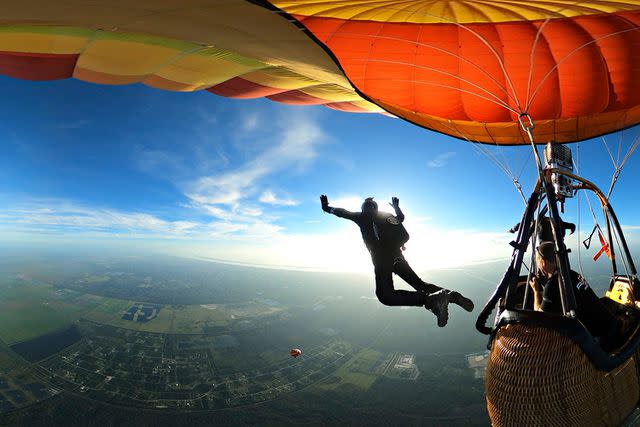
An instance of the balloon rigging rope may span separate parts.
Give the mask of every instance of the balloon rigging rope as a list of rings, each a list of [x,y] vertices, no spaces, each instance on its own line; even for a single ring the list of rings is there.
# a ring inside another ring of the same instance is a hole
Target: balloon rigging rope
[[[627,151],[622,161],[618,164],[613,158],[613,156],[608,146],[604,137],[603,136],[602,140],[609,153],[611,159],[614,166],[614,172],[612,176],[609,189],[606,198],[608,202],[611,195],[615,185],[623,168],[628,160],[636,149],[640,143],[640,137],[636,137],[634,141],[630,147]],[[618,149],[618,160],[619,160],[622,147],[622,141],[620,141]]]
[[[513,174],[506,161],[504,163],[493,153],[489,149],[482,145],[474,142],[452,123],[444,123],[447,128],[453,133],[458,134],[461,138],[466,140],[477,152],[484,155],[498,167],[507,177],[511,179],[516,189],[522,198],[524,203],[526,204],[526,198],[522,190],[522,188],[517,177]],[[496,144],[499,153],[502,153],[500,146]]]
[[[605,138],[604,137],[601,137],[602,142],[613,164],[614,168],[617,168],[617,163],[613,156],[613,155],[607,143]],[[618,158],[619,160],[619,155]]]
[[[546,82],[562,64],[583,49],[610,37],[638,30],[640,26],[636,26],[603,35],[580,45],[567,54],[549,70],[531,92],[535,59],[535,52],[538,46],[544,30],[553,17],[549,17],[538,27],[534,41],[531,47],[527,83],[525,108],[521,106],[515,87],[502,57],[496,49],[485,37],[464,24],[459,23],[451,19],[426,12],[413,11],[412,15],[430,16],[437,19],[441,22],[447,22],[468,32],[486,46],[495,58],[500,67],[505,80],[506,86],[497,81],[495,77],[483,68],[455,52],[427,43],[395,37],[376,35],[367,35],[344,32],[339,34],[354,37],[383,40],[389,40],[430,49],[449,55],[474,68],[496,85],[517,108],[512,107],[495,93],[478,84],[447,71],[424,65],[418,65],[411,62],[374,59],[364,59],[358,60],[367,63],[383,63],[403,65],[417,69],[424,69],[450,77],[477,89],[485,95],[458,87],[426,81],[404,80],[395,80],[449,89],[468,94],[493,103],[515,114],[526,114]],[[517,176],[512,172],[504,155],[497,143],[498,150],[502,160],[485,148],[477,146],[468,136],[463,134],[450,122],[449,128],[469,142],[479,151],[485,155],[501,169],[513,182],[517,190],[526,202],[519,180],[530,158],[530,156]],[[616,182],[621,169],[640,142],[637,138],[618,167],[609,146],[604,143],[616,169],[609,191],[608,199]],[[533,137],[532,130],[523,126],[529,137],[532,149],[531,155],[535,155],[539,176],[542,172],[542,164]],[[595,213],[588,197],[586,198],[592,215],[597,225]],[[337,33],[337,29],[329,35],[324,43],[328,44]],[[381,7],[386,10],[404,11],[404,9],[396,7]],[[555,17],[568,6],[564,6],[553,12]],[[569,3],[576,6],[582,3],[578,1]]]
[[[618,250],[618,252],[622,261],[626,276],[630,277],[629,269],[625,254],[622,249],[617,230],[613,230],[616,231],[611,235],[615,242],[607,242],[612,245],[615,244]],[[578,201],[578,233],[577,238],[578,258],[580,267],[580,271],[584,278],[584,276],[581,253],[580,241],[580,202],[582,194],[579,194]],[[599,228],[597,218],[589,197],[588,194],[584,194],[596,228]],[[576,170],[579,174],[579,162],[580,158],[578,156]],[[633,145],[637,147],[639,139],[636,139]],[[636,149],[633,146],[633,150],[628,150],[627,154]],[[607,244],[605,236],[601,236],[605,241]],[[577,154],[579,155],[579,144]],[[624,157],[628,160],[628,155]],[[607,195],[607,203],[609,197]]]
[[[440,21],[447,22],[460,28],[470,33],[486,46],[496,59],[499,65],[509,89],[502,87],[502,88],[510,99],[516,104],[518,110],[522,110],[514,85],[508,73],[503,59],[493,45],[488,42],[486,38],[465,25],[444,17],[426,13],[422,13],[423,16],[430,16],[439,19]],[[435,46],[426,43],[422,43],[416,40],[409,40],[397,38],[378,36],[365,35],[359,34],[341,33],[341,35],[348,35],[367,38],[374,38],[396,40],[403,43],[409,43],[413,45],[421,46],[435,49],[444,53],[452,55],[478,69],[500,87],[502,86],[485,70],[473,63],[463,58],[457,54]],[[337,31],[334,31],[327,39],[324,43],[328,44]],[[508,94],[510,90],[511,95]]]
[[[589,197],[588,198],[588,194],[585,194],[585,199],[587,202],[588,207],[592,216],[593,221],[595,226],[598,226],[598,221],[597,216],[594,210]],[[578,156],[578,160],[576,166],[576,171],[579,176],[580,174],[580,167],[579,162],[580,158]],[[579,152],[578,150],[578,154],[579,156]],[[579,216],[579,212],[578,210],[578,214]],[[578,244],[580,243],[578,240]]]
[[[622,250],[622,249],[619,237],[617,233],[617,232],[613,234],[613,239],[615,242],[617,248],[620,255],[620,257],[619,257],[622,261],[625,273],[625,276],[630,277],[631,277],[628,266],[625,254]]]
[[[444,16],[421,11],[413,11],[410,16],[421,16],[434,18],[441,22],[445,22],[456,26],[470,33],[488,48],[495,58],[500,67],[508,88],[503,86],[491,75],[481,67],[457,54],[435,46],[417,41],[378,35],[374,36],[358,34],[342,33],[340,34],[357,37],[393,40],[403,43],[408,43],[433,49],[453,56],[477,69],[496,84],[516,106],[519,114],[528,112],[537,95],[542,88],[545,82],[549,79],[562,63],[584,48],[607,38],[633,31],[638,31],[640,27],[638,26],[606,34],[587,42],[576,48],[560,60],[549,70],[531,93],[531,87],[533,75],[535,52],[544,29],[553,18],[563,16],[560,12],[567,9],[569,5],[581,5],[580,0],[564,5],[559,9],[547,12],[551,15],[538,28],[535,39],[530,51],[530,60],[529,73],[527,81],[526,102],[523,109],[521,105],[513,82],[508,73],[504,60],[494,46],[483,36],[466,25]],[[404,7],[380,6],[379,9],[403,12],[407,12]],[[492,92],[457,76],[453,76],[481,90],[494,96]],[[500,102],[494,102],[513,112],[512,108],[496,96]],[[337,30],[329,35],[324,43],[328,44],[337,32]],[[428,67],[423,68],[446,74],[446,72]],[[279,10],[273,10],[277,14],[284,14]],[[376,62],[376,60],[367,59],[362,61]],[[484,98],[488,99],[472,92],[466,92]],[[406,64],[415,67],[415,64]],[[451,87],[451,89],[461,89]]]
[[[527,166],[533,157],[533,153],[529,152],[527,157],[524,163],[523,164],[521,169],[519,173],[516,178],[517,178],[518,182],[520,178],[524,172]]]
[[[520,112],[527,112],[534,100],[537,94],[545,82],[559,66],[563,62],[580,50],[592,44],[612,36],[638,30],[639,26],[607,34],[590,41],[576,48],[555,65],[543,78],[529,98],[535,52],[537,46],[541,35],[544,29],[553,18],[564,17],[559,13],[568,9],[569,5],[580,5],[582,1],[575,1],[549,13],[554,15],[547,18],[538,29],[535,39],[530,52],[530,63],[527,90],[526,102],[524,110],[520,104],[515,87],[509,75],[503,59],[491,43],[482,35],[467,26],[447,17],[426,12],[420,12],[416,11],[412,12],[412,16],[418,15],[419,16],[435,18],[441,22],[446,22],[459,27],[470,33],[484,44],[485,44],[495,57],[501,69],[512,95],[509,95],[507,89],[503,87],[502,88],[507,95],[515,104]],[[431,45],[413,41],[399,39],[398,41],[405,42],[430,47],[455,56],[477,68],[476,65],[454,53]],[[399,12],[407,12],[404,8],[385,6],[381,6],[380,9],[387,10],[395,10]],[[480,70],[485,74],[500,87],[497,81],[482,69]],[[335,33],[327,39],[327,43]]]
[[[538,29],[535,39],[530,51],[529,66],[526,95],[526,100],[530,100],[530,94],[533,75],[534,66],[535,60],[535,51],[539,41],[541,35],[543,30],[551,19],[549,18],[543,22],[543,23]],[[527,103],[525,111],[528,111],[529,105],[529,101]]]
[[[528,111],[535,98],[548,78],[550,78],[553,74],[559,67],[563,63],[575,54],[586,47],[599,42],[607,38],[622,34],[633,31],[637,31],[640,29],[639,25],[634,27],[606,34],[600,37],[594,39],[590,41],[579,46],[570,52],[554,65],[545,75],[537,86],[530,98],[527,100],[524,112]]]
[[[507,89],[491,74],[484,68],[457,53],[453,52],[432,44],[405,39],[397,37],[374,35],[367,35],[352,33],[344,33],[340,34],[358,38],[387,40],[391,41],[429,48],[441,53],[452,56],[464,63],[471,66],[481,73],[495,84],[512,102],[517,103],[516,99],[508,93]],[[480,88],[485,92],[490,94],[500,101],[504,103],[507,109],[508,105],[500,98],[491,91],[483,88],[468,81],[464,80],[466,82]],[[414,63],[397,61],[396,63],[418,68],[420,68],[420,66]],[[430,69],[437,72],[445,73],[444,71],[431,68],[423,67],[426,69]],[[375,60],[369,59],[362,59],[362,61],[375,62]],[[452,75],[453,77],[463,80],[458,76]]]
[[[577,205],[577,232],[576,241],[577,255],[580,273],[584,278],[585,276],[583,266],[581,248],[581,200],[583,196],[582,192],[578,192]],[[580,155],[580,142],[578,142],[576,148],[576,171],[578,171],[581,158]]]
[[[480,98],[493,103],[512,112],[517,115],[519,112],[511,107],[491,92],[468,80],[455,75],[451,73],[434,68],[425,66],[419,66],[400,61],[363,59],[355,61],[353,62],[379,63],[383,63],[401,65],[409,65],[415,68],[419,68],[428,70],[443,74],[475,87],[486,93],[495,99],[479,94],[475,92],[458,87],[434,82],[429,81],[417,80],[399,79],[391,77],[385,78],[367,78],[367,81],[383,81],[404,82],[451,89],[462,93],[466,93]]]
[[[538,28],[535,39],[530,51],[530,62],[525,105],[522,109],[515,87],[502,57],[493,45],[483,36],[466,25],[442,16],[425,12],[416,12],[412,14],[435,18],[442,22],[446,22],[456,26],[470,33],[486,46],[495,57],[505,79],[508,89],[497,82],[495,78],[479,66],[457,54],[427,43],[417,41],[378,35],[374,36],[358,34],[342,33],[340,35],[348,35],[356,37],[371,38],[393,40],[403,43],[408,43],[433,49],[455,57],[477,69],[501,88],[516,106],[519,112],[528,112],[534,100],[544,84],[553,74],[562,63],[584,48],[607,38],[633,31],[637,31],[640,27],[636,26],[622,30],[606,34],[589,41],[579,46],[569,53],[559,61],[549,70],[531,93],[531,86],[533,75],[535,52],[544,29],[553,17],[547,18]],[[564,6],[553,13],[555,18],[563,10],[568,8]],[[382,9],[404,11],[404,9],[386,6]],[[334,31],[325,42],[326,45],[338,31]],[[578,5],[582,2],[573,2],[572,5]]]
[[[636,137],[632,145],[627,152],[620,165],[620,169],[625,166],[626,163],[633,153],[637,148],[640,143],[640,137]]]

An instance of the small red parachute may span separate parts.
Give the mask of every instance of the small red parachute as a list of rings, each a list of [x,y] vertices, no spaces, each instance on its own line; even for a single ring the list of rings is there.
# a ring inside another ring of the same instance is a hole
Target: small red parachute
[[[302,351],[301,350],[297,348],[292,348],[289,353],[292,357],[296,358],[301,355]]]

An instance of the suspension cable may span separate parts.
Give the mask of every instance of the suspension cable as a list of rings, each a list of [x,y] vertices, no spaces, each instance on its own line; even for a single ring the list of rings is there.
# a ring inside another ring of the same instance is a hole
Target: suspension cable
[[[475,143],[451,122],[446,124],[449,130],[458,134],[462,138],[469,142],[474,149],[488,158],[510,179],[517,190],[526,206],[527,200],[519,180],[519,175],[517,178],[509,167],[506,161],[502,162],[489,150],[483,145]],[[500,147],[497,143],[496,146],[501,154]]]
[[[625,272],[625,276],[630,277],[629,269],[627,261],[625,254],[625,252],[623,252],[618,234],[616,229],[616,233],[613,233],[613,240],[614,240],[620,256],[619,258],[622,260],[623,267]]]
[[[617,167],[617,164],[615,159],[614,158],[613,154],[610,149],[607,143],[606,138],[604,138],[604,136],[600,138],[607,152],[608,153],[614,167]]]
[[[577,204],[577,234],[576,239],[577,255],[580,273],[582,277],[585,277],[582,260],[581,249],[581,205],[582,193],[578,193]],[[580,143],[578,142],[576,146],[576,169],[578,172],[581,158],[580,155]]]
[[[627,151],[622,161],[618,164],[614,163],[615,170],[611,180],[610,186],[606,196],[607,201],[609,200],[615,185],[617,182],[621,172],[626,163],[636,149],[640,143],[640,138],[636,137],[633,143]]]
[[[526,133],[529,139],[530,144],[535,158],[539,177],[542,181],[544,179],[544,175],[542,163],[535,142],[533,134],[533,129],[535,128],[535,124],[533,120],[529,114],[524,112],[518,116],[518,120],[521,127]]]
[[[598,226],[598,223],[597,216],[594,210],[590,200],[587,193],[586,195],[585,193],[585,200],[586,200],[595,225]],[[576,166],[576,171],[579,175],[581,174],[579,162]],[[590,234],[593,235],[593,232]],[[591,236],[588,239],[590,240]]]
[[[537,95],[544,85],[545,83],[563,63],[569,59],[579,51],[591,45],[599,43],[603,40],[612,37],[634,31],[638,31],[639,27],[635,25],[635,27],[622,30],[606,34],[596,38],[575,48],[554,65],[545,75],[541,80],[526,103],[525,111],[528,111]]]

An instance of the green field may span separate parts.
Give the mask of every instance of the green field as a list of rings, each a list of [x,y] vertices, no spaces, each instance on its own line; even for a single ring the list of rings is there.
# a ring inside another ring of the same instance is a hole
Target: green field
[[[175,307],[173,310],[174,317],[171,332],[176,333],[202,333],[204,327],[220,327],[227,326],[232,315],[222,306],[210,304],[208,305],[184,306]]]
[[[138,301],[117,299],[79,292],[74,290],[57,288],[51,285],[38,283],[32,280],[18,279],[8,279],[0,284],[0,339],[9,345],[61,329],[80,319],[85,319],[99,323],[140,331],[160,333],[203,333],[206,328],[228,326],[233,319],[248,319],[284,311],[284,307],[274,307],[261,302],[251,301],[246,303],[229,305],[198,305],[176,306],[166,305],[161,308],[157,317],[147,322],[140,322],[122,319],[122,314]],[[90,277],[93,283],[104,278]]]
[[[331,379],[326,382],[319,384],[318,387],[329,390],[337,388],[345,384],[350,384],[356,386],[365,390],[369,389],[379,376],[380,373],[378,368],[384,360],[385,355],[378,351],[370,349],[363,349],[354,355],[351,360],[339,368]]]
[[[73,292],[67,292],[56,290],[53,286],[34,283],[28,280],[12,280],[3,282],[0,286],[0,339],[9,344],[27,340],[65,327],[78,318],[87,307],[73,303],[73,299],[77,298],[80,294]]]
[[[166,305],[161,308],[157,317],[147,322],[140,322],[122,319],[122,313],[128,310],[136,301],[118,300],[104,297],[104,303],[85,313],[83,318],[100,323],[140,331],[160,333],[202,333],[205,326],[226,326],[230,318],[230,314],[222,308],[212,309],[197,305],[193,306],[176,306]]]
[[[121,300],[83,293],[67,289],[57,289],[51,285],[35,283],[29,280],[7,280],[0,284],[0,339],[9,345],[34,338],[66,327],[79,319],[84,318],[100,323],[106,323],[127,328],[154,332],[161,331],[168,331],[172,313],[160,313],[159,317],[146,324],[122,320],[122,312],[128,309],[131,305],[130,301]]]

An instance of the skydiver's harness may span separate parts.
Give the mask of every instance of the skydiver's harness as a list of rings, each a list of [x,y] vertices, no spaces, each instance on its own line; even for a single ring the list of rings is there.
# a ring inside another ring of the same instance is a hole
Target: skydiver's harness
[[[383,248],[399,248],[404,251],[405,250],[404,246],[409,239],[409,235],[402,223],[394,215],[387,213],[378,213],[373,219],[372,224],[375,237]]]

